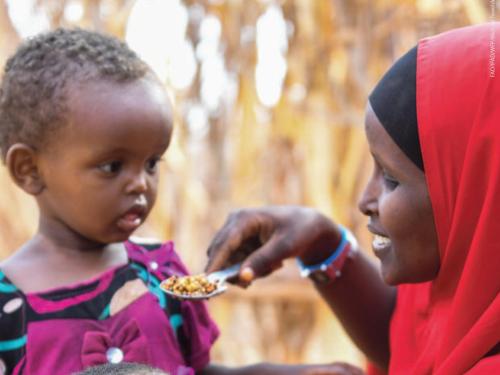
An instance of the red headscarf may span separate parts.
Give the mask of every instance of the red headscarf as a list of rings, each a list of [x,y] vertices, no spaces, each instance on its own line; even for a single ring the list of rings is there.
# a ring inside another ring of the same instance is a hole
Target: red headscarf
[[[440,250],[441,264],[439,274],[434,281],[422,284],[407,284],[399,287],[396,307],[391,326],[391,359],[389,373],[394,374],[500,374],[500,355],[487,355],[500,341],[500,69],[500,23],[492,23],[453,30],[421,41],[418,46],[417,69],[417,106],[418,128],[426,178],[433,209]]]

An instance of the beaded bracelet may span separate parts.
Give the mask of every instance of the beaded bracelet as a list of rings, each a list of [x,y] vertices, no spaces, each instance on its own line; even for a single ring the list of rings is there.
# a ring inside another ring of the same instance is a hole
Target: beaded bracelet
[[[341,233],[341,241],[337,247],[330,256],[321,263],[313,265],[306,265],[298,258],[296,259],[300,270],[300,274],[303,278],[308,277],[320,284],[330,284],[337,278],[341,276],[341,271],[347,258],[352,258],[358,247],[356,239],[349,230],[339,225]]]

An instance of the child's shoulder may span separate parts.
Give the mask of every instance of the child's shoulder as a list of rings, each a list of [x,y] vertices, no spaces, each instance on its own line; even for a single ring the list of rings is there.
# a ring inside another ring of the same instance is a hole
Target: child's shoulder
[[[0,268],[0,301],[20,291],[18,289],[5,274],[2,270],[2,268]],[[0,267],[2,265],[6,265],[2,263],[0,263]]]
[[[22,323],[24,315],[25,296],[7,277],[0,268],[0,311],[3,311],[0,315],[0,331],[2,334],[0,340],[0,348],[4,347],[16,340],[20,342],[24,325]],[[7,339],[7,341],[1,341]]]
[[[11,293],[15,288],[16,292],[20,292],[20,288],[30,287],[36,282],[35,278],[29,276],[39,274],[38,270],[35,265],[29,257],[25,256],[23,252],[19,251],[20,252],[14,252],[12,255],[0,262],[0,295],[6,292]]]

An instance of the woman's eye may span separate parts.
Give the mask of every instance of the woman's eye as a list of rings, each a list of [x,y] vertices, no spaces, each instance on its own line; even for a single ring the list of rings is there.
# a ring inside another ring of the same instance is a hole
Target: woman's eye
[[[159,162],[161,159],[157,157],[151,159],[146,162],[146,168],[149,173],[155,173],[157,169],[157,166]]]
[[[107,174],[115,174],[120,171],[120,170],[122,166],[122,162],[118,161],[113,161],[111,162],[105,163],[99,166],[99,169]]]
[[[384,183],[390,190],[394,190],[399,184],[399,182],[394,178],[385,172],[382,175]]]

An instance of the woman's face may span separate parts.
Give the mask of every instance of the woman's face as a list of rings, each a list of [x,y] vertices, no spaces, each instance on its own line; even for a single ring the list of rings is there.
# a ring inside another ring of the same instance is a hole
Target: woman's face
[[[440,264],[437,235],[435,229],[432,209],[424,174],[403,152],[393,141],[377,118],[369,104],[366,111],[365,129],[370,149],[374,162],[374,171],[359,202],[359,209],[369,217],[368,229],[375,235],[372,245],[374,253],[381,260],[382,275],[386,283],[391,285],[429,281],[436,277]]]

